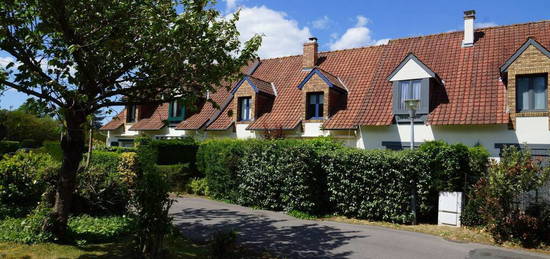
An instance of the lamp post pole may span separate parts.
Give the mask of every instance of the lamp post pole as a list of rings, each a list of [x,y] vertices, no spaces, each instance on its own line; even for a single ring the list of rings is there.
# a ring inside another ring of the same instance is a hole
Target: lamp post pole
[[[410,149],[414,151],[414,119],[416,112],[416,110],[420,101],[421,100],[415,99],[407,99],[406,101],[405,99],[405,104],[409,111],[410,123]],[[411,200],[412,214],[413,218],[412,220],[412,224],[415,225],[417,224],[417,215],[416,196],[415,177],[413,177],[411,181]]]

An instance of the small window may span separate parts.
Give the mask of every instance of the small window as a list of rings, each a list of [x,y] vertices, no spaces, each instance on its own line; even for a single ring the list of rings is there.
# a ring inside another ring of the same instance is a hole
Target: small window
[[[136,105],[128,105],[127,107],[126,122],[128,123],[135,122],[136,118]]]
[[[405,100],[410,99],[416,99],[421,100],[421,80],[408,80],[406,81],[400,81],[399,84],[398,92],[399,98],[398,109],[401,110],[405,110],[407,109],[405,105]],[[418,107],[420,107],[423,105],[419,102]]]
[[[250,121],[251,119],[251,106],[250,108],[251,97],[242,97],[238,99],[238,105],[239,115],[238,120],[241,121]]]
[[[307,96],[307,119],[318,120],[323,119],[324,113],[323,115],[324,106],[323,108],[324,102],[324,95],[321,91],[316,93],[308,93]]]
[[[176,100],[169,103],[169,115],[168,120],[172,122],[179,122],[184,120],[185,118],[185,108],[182,100]]]
[[[516,80],[517,108],[517,112],[536,111],[547,111],[547,75],[538,75],[527,75],[517,76]]]

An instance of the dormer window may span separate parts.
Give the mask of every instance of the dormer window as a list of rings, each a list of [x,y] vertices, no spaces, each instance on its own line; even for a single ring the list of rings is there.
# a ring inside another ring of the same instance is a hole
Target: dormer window
[[[516,79],[517,86],[517,112],[543,111],[547,110],[547,74],[535,74],[533,75],[518,75]]]
[[[173,122],[180,122],[184,120],[185,118],[185,109],[183,101],[179,100],[175,100],[169,103],[169,112],[168,121]]]
[[[408,118],[409,111],[405,105],[405,100],[410,99],[415,99],[420,100],[416,113],[419,117],[415,118],[420,121],[425,121],[430,111],[430,106],[435,104],[430,104],[430,96],[431,88],[441,84],[439,77],[413,54],[411,53],[400,63],[388,77],[388,80],[393,83],[393,112],[397,122],[408,121],[409,117]]]
[[[251,109],[250,105],[251,101],[251,97],[240,97],[238,100],[238,110],[239,112],[238,117],[238,121],[250,121],[251,119]]]
[[[307,96],[308,101],[307,110],[307,118],[305,119],[312,120],[319,120],[323,119],[324,103],[324,93],[322,92],[314,92],[312,93],[308,93]]]
[[[136,105],[132,104],[130,105],[128,105],[126,109],[126,122],[128,123],[132,123],[136,121]]]

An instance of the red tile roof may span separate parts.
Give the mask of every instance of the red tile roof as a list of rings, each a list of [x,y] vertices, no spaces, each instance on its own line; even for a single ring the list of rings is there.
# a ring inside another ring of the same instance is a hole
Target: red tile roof
[[[434,125],[473,124],[508,124],[509,116],[506,109],[506,87],[500,80],[500,66],[531,36],[546,48],[550,48],[550,21],[530,23],[479,29],[475,30],[477,39],[473,47],[461,47],[463,32],[459,31],[425,36],[391,40],[387,45],[375,46],[319,53],[319,62],[318,67],[333,84],[346,89],[348,93],[347,108],[339,111],[325,122],[323,126],[327,129],[350,129],[362,125],[389,125],[393,122],[392,105],[392,85],[387,78],[391,73],[409,53],[413,54],[434,72],[444,83],[432,93],[438,101],[436,107],[430,112],[427,123]],[[297,87],[309,72],[302,69],[302,55],[262,60],[250,77],[260,81],[273,83],[276,87],[277,96],[274,101],[271,111],[256,119],[247,129],[277,128],[292,129],[299,125],[305,114],[301,90]],[[205,104],[202,110],[178,125],[177,129],[198,129],[206,125],[208,130],[227,129],[233,122],[228,113],[229,108],[222,105],[228,103],[232,96],[224,88],[211,95],[213,101],[225,108],[221,112],[209,103]],[[259,83],[263,85],[267,91],[267,84]]]
[[[149,112],[149,111],[145,114],[141,114],[139,119],[129,130],[135,131],[146,130],[158,130],[162,128],[167,124],[165,122],[168,118],[168,112],[169,104],[165,103],[157,106]]]
[[[111,121],[101,127],[100,130],[115,130],[124,125],[126,118],[125,113],[126,115],[126,109],[123,109],[120,113],[115,116]]]
[[[271,95],[275,95],[275,93],[274,86],[269,82],[250,76],[247,76],[258,89],[260,91]]]

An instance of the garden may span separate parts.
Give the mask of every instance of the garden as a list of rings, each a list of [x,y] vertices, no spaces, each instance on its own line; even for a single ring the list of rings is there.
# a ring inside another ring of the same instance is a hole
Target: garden
[[[550,207],[543,202],[529,203],[525,206],[519,205],[520,194],[535,190],[548,181],[548,171],[526,151],[511,147],[506,149],[500,162],[491,162],[484,147],[470,147],[460,144],[448,144],[438,141],[428,142],[415,150],[394,151],[378,150],[360,150],[346,147],[329,138],[302,140],[239,140],[225,139],[198,141],[191,138],[176,140],[154,140],[140,137],[136,148],[107,147],[95,144],[89,163],[83,160],[78,174],[72,214],[68,224],[70,240],[59,254],[93,255],[105,253],[113,257],[133,256],[145,253],[174,258],[211,257],[223,257],[230,253],[248,253],[246,249],[230,245],[236,240],[230,233],[219,233],[208,243],[194,243],[184,238],[172,224],[168,211],[173,201],[171,193],[200,195],[227,202],[251,207],[281,211],[300,218],[340,220],[353,223],[370,222],[385,222],[390,227],[437,234],[437,200],[439,191],[459,191],[468,194],[461,220],[466,227],[458,228],[457,233],[464,230],[472,230],[484,233],[496,244],[515,244],[528,248],[547,249],[550,241]],[[60,242],[48,230],[47,221],[55,199],[56,174],[60,167],[58,143],[47,141],[44,146],[32,149],[8,150],[0,162],[0,246],[12,255],[22,251],[56,250],[52,244]],[[430,226],[430,231],[425,231],[413,225],[413,221]],[[0,146],[10,146],[12,142],[1,141]]]

